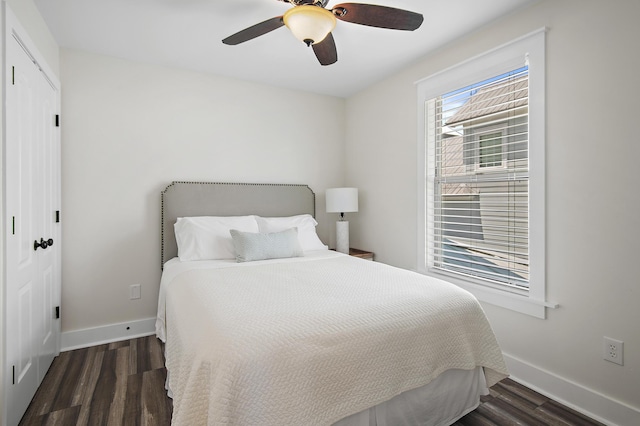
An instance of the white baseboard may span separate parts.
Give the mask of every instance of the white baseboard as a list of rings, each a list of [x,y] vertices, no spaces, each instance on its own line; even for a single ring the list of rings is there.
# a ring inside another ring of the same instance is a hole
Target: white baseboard
[[[147,336],[155,334],[155,323],[156,317],[145,319],[108,325],[85,329],[69,331],[61,333],[61,351],[66,351],[129,339]]]
[[[562,404],[590,417],[595,420],[610,426],[631,426],[640,425],[640,410],[571,381],[553,374],[507,354],[503,355],[513,380]]]

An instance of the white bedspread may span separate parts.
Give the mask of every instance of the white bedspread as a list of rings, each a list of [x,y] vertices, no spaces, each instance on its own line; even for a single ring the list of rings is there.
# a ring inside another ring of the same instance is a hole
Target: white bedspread
[[[505,377],[507,370],[494,335],[477,300],[466,291],[442,281],[404,270],[331,252],[313,257],[235,264],[228,262],[207,265],[199,261],[196,269],[180,272],[188,266],[178,264],[175,269],[165,268],[159,302],[157,330],[163,341],[166,321],[166,364],[174,397],[172,425],[329,425],[347,416],[387,400],[400,393],[427,384],[445,370],[453,368],[470,370],[478,366],[484,366],[488,386]]]

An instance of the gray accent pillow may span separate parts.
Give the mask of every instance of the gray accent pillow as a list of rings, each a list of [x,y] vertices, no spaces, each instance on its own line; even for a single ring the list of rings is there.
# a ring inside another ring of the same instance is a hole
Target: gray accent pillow
[[[260,260],[303,256],[303,251],[299,243],[297,228],[291,228],[280,232],[268,233],[259,233],[245,232],[234,229],[229,230],[231,235],[236,254],[236,258],[237,262],[246,262]]]

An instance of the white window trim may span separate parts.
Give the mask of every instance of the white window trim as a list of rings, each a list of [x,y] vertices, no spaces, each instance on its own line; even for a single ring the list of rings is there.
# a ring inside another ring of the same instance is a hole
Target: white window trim
[[[418,135],[418,252],[417,267],[418,272],[451,282],[469,291],[482,301],[536,317],[544,319],[546,315],[546,308],[557,308],[557,304],[548,302],[546,299],[545,234],[546,236],[545,179],[545,40],[546,28],[542,28],[475,57],[416,82],[417,87]],[[529,223],[530,229],[529,247],[530,261],[530,273],[529,290],[525,292],[512,292],[487,286],[445,274],[429,271],[427,267],[427,211],[426,206],[427,192],[426,102],[442,94],[500,74],[523,65],[524,57],[528,58],[529,72],[529,149],[530,185],[529,189],[530,211]]]

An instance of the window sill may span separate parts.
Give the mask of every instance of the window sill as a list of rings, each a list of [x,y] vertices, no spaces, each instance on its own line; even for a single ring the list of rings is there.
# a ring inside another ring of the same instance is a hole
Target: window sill
[[[425,275],[445,281],[467,290],[472,294],[480,301],[541,319],[546,319],[546,308],[556,309],[560,306],[556,303],[547,302],[542,300],[536,300],[527,295],[519,294],[493,288],[456,278],[443,274],[428,272]]]

